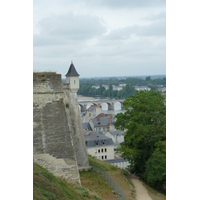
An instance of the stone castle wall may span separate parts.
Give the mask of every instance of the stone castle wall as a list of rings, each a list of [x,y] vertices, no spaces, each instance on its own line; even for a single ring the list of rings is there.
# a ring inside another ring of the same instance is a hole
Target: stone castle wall
[[[86,145],[85,147],[85,142],[82,125],[81,119],[79,111],[78,99],[77,98],[77,93],[71,93],[70,91],[69,96],[69,111],[71,123],[71,129],[74,146],[75,153],[77,158],[77,161],[79,169],[83,169],[90,165],[89,164],[87,154]],[[84,156],[85,155],[87,156]]]
[[[50,73],[46,72],[47,73],[34,73],[33,76],[33,93],[39,93],[58,92],[62,91],[62,82],[61,75],[59,74]]]
[[[88,160],[80,118],[78,107],[78,102],[76,97],[76,93],[72,94],[69,90],[63,89],[61,79],[61,75],[57,76],[55,74],[51,77],[50,75],[45,77],[41,75],[34,77],[33,86],[33,145],[34,161],[45,167],[50,171],[56,175],[75,180],[80,183],[79,168],[87,168],[89,165]]]

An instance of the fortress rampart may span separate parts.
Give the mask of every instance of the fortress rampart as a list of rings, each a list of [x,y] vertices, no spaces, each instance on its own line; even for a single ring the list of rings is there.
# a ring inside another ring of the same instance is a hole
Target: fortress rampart
[[[34,161],[38,163],[57,176],[68,178],[80,182],[79,169],[89,168],[89,164],[85,144],[81,122],[77,98],[77,94],[70,91],[70,90],[63,87],[60,74],[44,72],[45,73],[34,73],[33,78],[33,145]]]
[[[41,73],[33,73],[33,93],[42,93],[47,92],[45,93],[52,92],[61,92],[63,90],[62,87],[62,83],[61,74],[57,74],[52,72],[43,72],[45,73],[39,72]]]

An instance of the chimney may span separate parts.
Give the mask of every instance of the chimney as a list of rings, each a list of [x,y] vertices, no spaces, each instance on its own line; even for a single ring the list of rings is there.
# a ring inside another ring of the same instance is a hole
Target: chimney
[[[98,118],[99,123],[101,120],[99,115]]]
[[[112,124],[113,116],[114,115],[110,115],[110,126]]]

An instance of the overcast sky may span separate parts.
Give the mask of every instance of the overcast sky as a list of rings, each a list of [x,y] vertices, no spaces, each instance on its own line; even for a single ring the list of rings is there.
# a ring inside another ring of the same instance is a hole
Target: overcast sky
[[[55,71],[61,74],[63,78],[67,72],[72,60],[77,71],[81,77],[118,76],[158,75],[166,75],[166,0],[75,0],[33,0],[33,71]]]

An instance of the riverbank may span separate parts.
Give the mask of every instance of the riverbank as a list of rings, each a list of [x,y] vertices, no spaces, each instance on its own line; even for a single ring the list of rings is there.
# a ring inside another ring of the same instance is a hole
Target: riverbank
[[[97,100],[95,98],[91,97],[84,96],[80,95],[77,95],[78,101],[79,99],[82,100]]]

